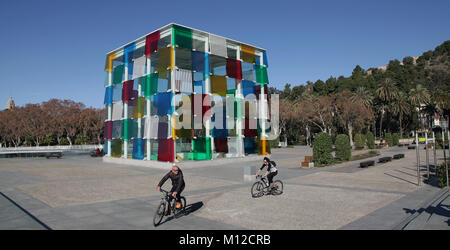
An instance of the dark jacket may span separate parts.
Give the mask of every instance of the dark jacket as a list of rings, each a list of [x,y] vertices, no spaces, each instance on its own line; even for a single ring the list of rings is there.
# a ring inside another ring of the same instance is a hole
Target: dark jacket
[[[267,167],[267,171],[272,172],[273,172],[277,171],[276,164],[274,161],[269,161]],[[263,164],[260,169],[261,170],[267,165]]]
[[[182,171],[180,169],[177,175],[173,174],[172,171],[171,171],[164,176],[159,183],[158,186],[160,186],[160,187],[170,178],[172,182],[172,190],[173,190],[178,193],[184,188],[185,184]]]

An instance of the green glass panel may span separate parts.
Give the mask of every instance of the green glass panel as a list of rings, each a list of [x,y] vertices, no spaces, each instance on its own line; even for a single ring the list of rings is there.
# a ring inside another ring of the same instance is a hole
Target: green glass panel
[[[199,138],[193,139],[192,143],[193,147],[193,154],[192,156],[193,160],[203,160],[210,159],[212,158],[211,149],[211,138],[207,137],[205,138]]]
[[[256,69],[256,81],[262,85],[267,84],[268,84],[268,81],[267,68],[263,66],[256,66],[255,71]]]
[[[192,49],[192,30],[190,29],[174,25],[173,27],[174,41],[174,45],[184,48]]]
[[[135,120],[129,119],[125,119],[123,120],[122,135],[122,139],[129,139],[137,137],[137,123]]]
[[[156,94],[157,93],[158,85],[158,79],[159,75],[158,73],[155,73],[145,76],[145,90],[144,92],[146,97],[148,98],[152,95]]]
[[[118,84],[122,83],[123,79],[124,65],[118,65],[120,66],[116,66],[113,71],[113,84]]]

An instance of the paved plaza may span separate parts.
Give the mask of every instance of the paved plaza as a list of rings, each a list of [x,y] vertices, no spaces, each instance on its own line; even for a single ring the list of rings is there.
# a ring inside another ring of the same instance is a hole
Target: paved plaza
[[[276,161],[279,173],[275,178],[284,181],[284,193],[279,196],[265,196],[253,199],[250,194],[251,183],[243,182],[244,167],[250,165],[261,167],[262,161],[225,161],[218,165],[213,162],[196,167],[192,162],[179,164],[185,176],[186,186],[183,194],[187,199],[187,214],[177,219],[165,218],[160,226],[153,227],[153,216],[161,197],[155,186],[168,170],[146,167],[105,163],[99,158],[92,158],[87,155],[64,155],[62,159],[30,158],[18,158],[0,159],[0,229],[193,229],[199,230],[218,229],[414,229],[450,229],[450,199],[448,189],[440,189],[422,182],[418,185],[415,150],[408,150],[404,147],[384,148],[378,157],[404,153],[405,158],[366,168],[359,168],[359,160],[320,168],[299,168],[306,155],[312,155],[312,149],[304,145],[292,148],[272,149],[271,159]],[[426,175],[425,151],[421,150],[421,172]],[[441,149],[437,156],[439,162],[443,161],[443,154]],[[169,180],[163,188],[170,189]],[[368,150],[352,152],[358,155]]]

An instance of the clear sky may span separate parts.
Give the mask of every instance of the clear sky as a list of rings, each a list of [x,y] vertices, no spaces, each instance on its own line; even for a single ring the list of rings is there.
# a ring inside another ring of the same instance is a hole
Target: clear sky
[[[172,22],[178,23],[267,49],[269,66],[268,70],[270,86],[282,89],[287,82],[293,86],[303,84],[307,81],[325,80],[332,76],[349,76],[356,65],[366,69],[383,65],[394,59],[402,60],[406,56],[418,56],[450,39],[450,0],[436,1],[383,1],[322,1],[242,0],[176,1],[147,1],[47,0],[0,0],[0,109],[4,108],[9,97],[13,95],[16,105],[39,103],[53,98],[70,99],[98,108],[103,107],[105,71],[104,66],[106,53],[120,46]]]

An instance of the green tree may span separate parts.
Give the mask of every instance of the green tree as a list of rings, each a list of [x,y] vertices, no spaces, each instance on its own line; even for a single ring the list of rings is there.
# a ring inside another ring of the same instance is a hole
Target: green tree
[[[385,143],[389,146],[393,146],[393,138],[391,133],[386,133],[385,138]]]
[[[375,147],[375,141],[373,133],[372,134],[369,130],[369,132],[367,132],[366,137],[366,144],[369,149],[374,149]]]
[[[415,88],[411,89],[409,93],[409,100],[413,107],[417,110],[418,110],[417,115],[418,121],[421,112],[422,106],[427,104],[430,100],[430,96],[428,90],[425,88],[420,84],[418,84]]]
[[[382,136],[382,125],[384,114],[388,111],[387,109],[391,101],[395,99],[398,93],[398,91],[395,82],[393,82],[390,78],[386,78],[381,82],[380,86],[376,91],[378,97],[381,101],[380,111],[381,115],[380,122],[380,139]]]
[[[313,158],[315,163],[320,166],[329,164],[333,162],[332,149],[332,141],[331,136],[326,133],[322,132],[315,137],[313,144]]]
[[[401,91],[399,91],[397,95],[391,104],[391,109],[393,114],[399,116],[399,121],[400,137],[403,137],[403,120],[404,116],[410,114],[412,110],[412,107],[405,93]]]
[[[366,139],[364,135],[359,133],[355,135],[354,144],[355,142],[355,147],[360,149],[364,148],[365,143]]]
[[[350,141],[348,136],[344,134],[339,134],[336,138],[335,142],[336,152],[336,159],[340,160],[341,161],[346,161],[350,160],[351,156],[351,150]]]

